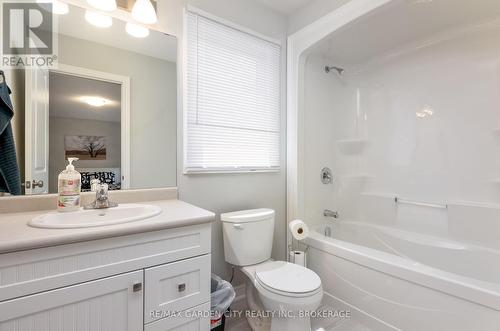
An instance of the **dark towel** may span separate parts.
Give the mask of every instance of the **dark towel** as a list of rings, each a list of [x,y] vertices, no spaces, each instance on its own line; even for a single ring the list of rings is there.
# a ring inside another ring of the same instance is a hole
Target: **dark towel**
[[[21,195],[21,186],[20,173],[17,161],[16,152],[11,124],[11,120],[14,115],[13,108],[10,97],[11,92],[5,81],[5,77],[3,71],[0,71],[0,155],[0,192],[6,192],[15,195]]]

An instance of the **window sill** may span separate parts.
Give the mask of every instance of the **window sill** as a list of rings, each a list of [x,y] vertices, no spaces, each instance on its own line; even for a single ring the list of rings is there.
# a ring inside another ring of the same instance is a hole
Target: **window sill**
[[[184,169],[183,174],[186,175],[193,175],[216,174],[232,174],[253,173],[276,173],[280,172],[281,168],[259,168],[237,169],[215,169]]]

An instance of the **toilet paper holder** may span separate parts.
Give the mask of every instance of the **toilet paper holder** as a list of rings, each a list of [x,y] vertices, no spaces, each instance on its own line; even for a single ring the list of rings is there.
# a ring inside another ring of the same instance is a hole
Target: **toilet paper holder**
[[[293,250],[295,251],[290,251],[289,257],[290,255],[290,261],[288,262],[292,263],[303,266],[303,267],[307,267],[307,256],[306,251],[301,251]]]

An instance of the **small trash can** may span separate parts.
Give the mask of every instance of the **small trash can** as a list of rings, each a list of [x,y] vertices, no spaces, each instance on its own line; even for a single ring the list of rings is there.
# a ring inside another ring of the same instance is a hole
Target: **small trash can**
[[[218,276],[212,273],[211,280],[211,330],[220,331],[224,331],[225,319],[225,314],[229,309],[230,304],[232,303],[235,297],[235,292],[231,284]]]

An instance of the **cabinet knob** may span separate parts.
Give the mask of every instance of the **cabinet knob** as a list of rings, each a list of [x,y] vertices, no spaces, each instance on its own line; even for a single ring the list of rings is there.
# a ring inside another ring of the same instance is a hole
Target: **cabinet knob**
[[[138,292],[142,291],[142,283],[137,283],[133,284],[133,292]]]
[[[184,283],[180,283],[182,284],[178,284],[178,292],[182,292],[186,290],[186,284]]]

